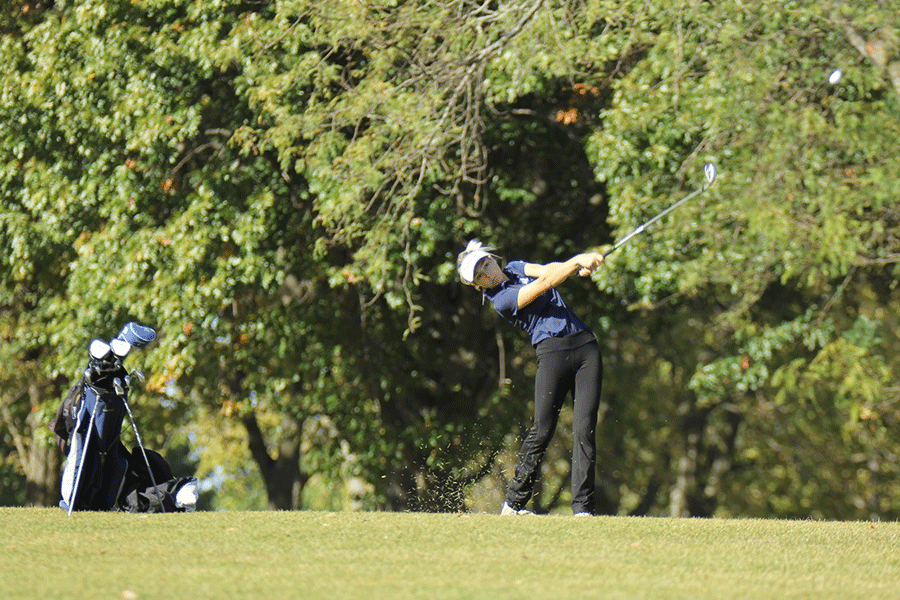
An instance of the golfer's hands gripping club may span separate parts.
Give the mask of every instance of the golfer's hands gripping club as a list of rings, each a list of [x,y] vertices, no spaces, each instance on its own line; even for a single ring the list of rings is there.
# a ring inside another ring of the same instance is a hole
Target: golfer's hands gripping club
[[[579,266],[578,275],[582,277],[588,276],[602,264],[604,260],[603,254],[592,252],[576,255],[576,261]]]

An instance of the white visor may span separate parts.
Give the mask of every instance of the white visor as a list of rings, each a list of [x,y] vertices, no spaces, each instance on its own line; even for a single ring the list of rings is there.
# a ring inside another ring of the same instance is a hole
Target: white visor
[[[460,275],[464,281],[470,284],[474,282],[475,270],[478,263],[484,258],[490,256],[488,253],[482,250],[477,250],[466,255],[459,267],[459,271]]]

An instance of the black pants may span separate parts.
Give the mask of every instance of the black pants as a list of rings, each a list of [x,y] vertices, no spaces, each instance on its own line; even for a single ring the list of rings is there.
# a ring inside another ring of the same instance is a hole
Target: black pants
[[[520,509],[529,501],[547,448],[554,434],[561,409],[567,393],[572,392],[574,399],[572,475],[572,512],[594,512],[594,490],[596,455],[595,433],[598,415],[602,376],[602,360],[597,342],[590,332],[582,332],[563,338],[543,340],[537,347],[538,365],[535,382],[534,422],[527,434],[518,455],[514,478],[508,488],[506,502],[514,508]]]

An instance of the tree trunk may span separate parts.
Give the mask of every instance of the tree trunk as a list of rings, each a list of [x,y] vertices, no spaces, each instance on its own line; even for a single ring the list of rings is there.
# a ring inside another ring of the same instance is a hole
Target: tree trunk
[[[32,506],[56,506],[60,498],[59,491],[61,458],[56,446],[47,442],[47,437],[41,429],[48,427],[48,423],[39,421],[37,409],[47,396],[60,396],[58,386],[49,385],[35,377],[31,377],[26,388],[22,389],[13,399],[0,401],[0,416],[7,428],[12,439],[18,461],[26,478],[26,504]],[[28,412],[25,418],[17,417],[25,410],[15,410],[14,404],[25,398],[28,398]]]
[[[250,414],[243,417],[242,421],[248,433],[248,445],[254,459],[259,466],[266,487],[269,510],[300,510],[302,493],[309,476],[300,471],[300,425],[291,419],[285,429],[295,432],[278,444],[276,458],[271,456],[267,447],[264,435],[254,414]]]
[[[707,411],[703,410],[698,411],[691,400],[687,399],[680,404],[677,412],[680,417],[680,432],[683,443],[680,455],[675,457],[675,481],[670,493],[669,512],[672,517],[681,517],[698,516],[692,514],[692,499],[697,492],[698,482],[698,471],[701,458],[701,449],[706,420]]]
[[[679,458],[675,469],[676,479],[670,493],[670,503],[669,512],[672,517],[686,517],[691,516],[689,509],[689,496],[696,487],[697,449],[698,434],[691,432],[685,436],[683,453]]]
[[[61,498],[60,491],[61,465],[60,452],[56,446],[46,444],[33,439],[27,462],[26,474],[27,486],[27,504],[31,506],[57,506]]]
[[[698,408],[686,400],[679,408],[683,448],[674,470],[676,478],[670,493],[670,514],[674,517],[709,517],[713,515],[718,505],[724,479],[733,468],[736,449],[736,440],[744,417],[735,408],[726,406]]]

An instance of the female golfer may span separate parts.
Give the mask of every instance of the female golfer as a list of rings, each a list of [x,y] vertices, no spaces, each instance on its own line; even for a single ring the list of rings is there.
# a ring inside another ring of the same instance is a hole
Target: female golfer
[[[576,273],[586,277],[602,263],[603,255],[596,253],[579,254],[564,262],[541,264],[513,261],[502,270],[490,249],[473,240],[459,256],[457,264],[461,281],[480,289],[502,316],[531,335],[531,344],[536,348],[538,366],[535,381],[534,421],[519,451],[514,475],[501,510],[502,515],[531,514],[525,507],[531,497],[545,452],[554,434],[559,414],[566,395],[571,391],[574,399],[572,478],[572,506],[575,516],[588,516],[594,514],[594,479],[596,456],[595,428],[597,423],[602,374],[602,362],[596,338],[566,304],[555,287]]]

